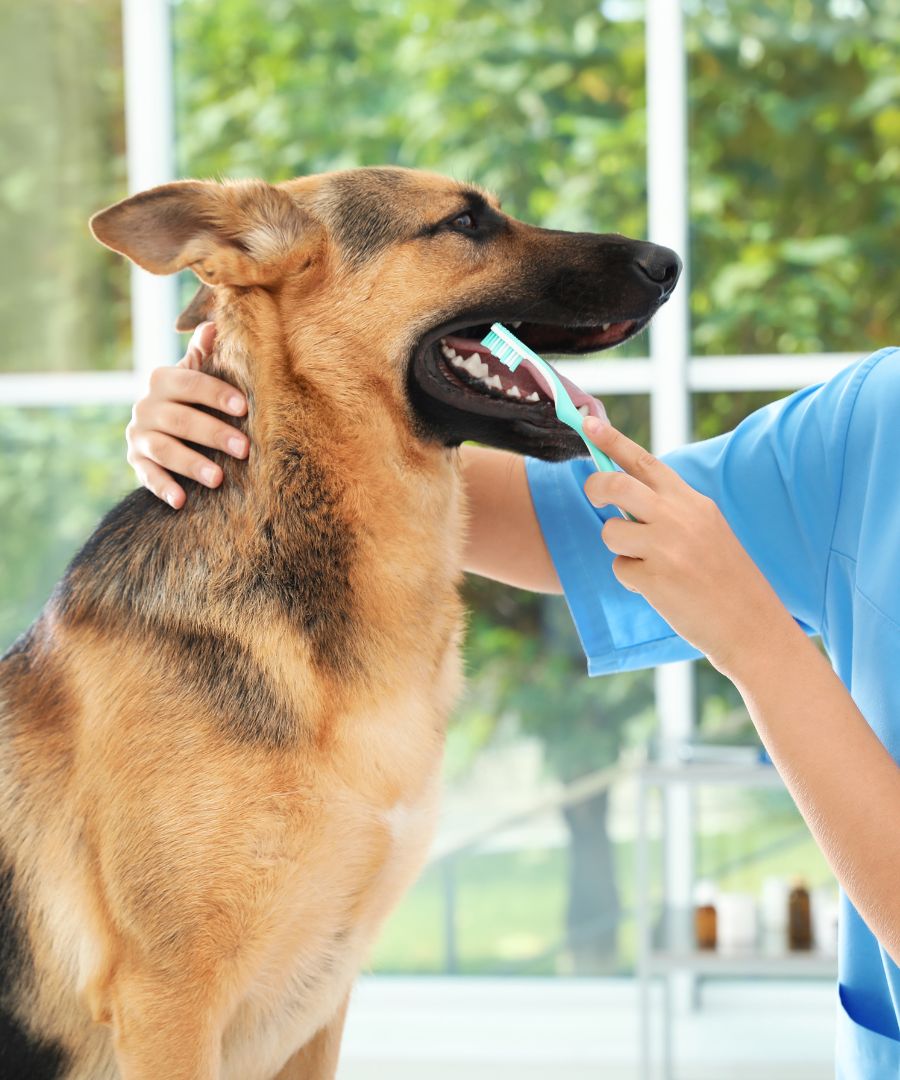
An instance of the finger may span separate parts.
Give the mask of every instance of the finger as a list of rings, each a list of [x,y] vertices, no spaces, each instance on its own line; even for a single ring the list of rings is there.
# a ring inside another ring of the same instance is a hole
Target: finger
[[[137,441],[137,450],[139,454],[167,470],[193,479],[210,488],[218,487],[224,477],[221,468],[207,458],[165,433],[156,431],[145,436]]]
[[[199,404],[237,416],[244,415],[247,410],[247,402],[243,394],[230,384],[204,372],[177,367],[157,368],[151,373],[150,386],[152,396],[159,399],[190,404]]]
[[[141,485],[149,490],[158,498],[166,502],[174,509],[180,509],[184,504],[186,497],[184,490],[178,485],[166,471],[149,459],[144,457],[139,457],[134,460],[133,466]]]
[[[648,549],[648,530],[639,523],[628,521],[622,518],[611,518],[605,523],[601,532],[601,538],[608,549],[616,555],[625,556],[635,559],[644,559]]]
[[[199,323],[194,330],[185,355],[179,362],[179,366],[198,370],[202,368],[203,361],[211,354],[214,345],[216,334],[215,324],[211,322]]]
[[[592,442],[630,475],[640,480],[653,490],[662,490],[672,486],[673,480],[680,481],[676,473],[647,450],[608,424],[603,423],[595,417],[589,417],[584,422],[583,429]]]
[[[653,521],[656,495],[645,483],[623,472],[595,472],[590,475],[584,485],[584,490],[590,502],[598,508],[608,505],[613,505],[629,513],[641,522]]]
[[[614,559],[612,567],[614,575],[623,587],[632,592],[643,593],[640,584],[642,571],[646,571],[643,560],[630,557],[626,555],[619,555]]]
[[[237,458],[246,458],[249,448],[249,441],[246,435],[236,429],[231,425],[193,407],[175,402],[163,402],[156,409],[154,427],[166,434],[209,448],[221,450]]]

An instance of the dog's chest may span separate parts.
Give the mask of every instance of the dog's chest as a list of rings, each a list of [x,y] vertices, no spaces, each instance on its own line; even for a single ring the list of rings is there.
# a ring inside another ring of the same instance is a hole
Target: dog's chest
[[[311,905],[310,890],[299,883],[293,904],[288,900],[276,916],[281,928],[279,945],[271,950],[271,961],[260,970],[225,1037],[222,1080],[271,1080],[289,1059],[338,1012],[373,942],[382,922],[421,868],[430,842],[438,805],[439,775],[436,771],[411,802],[399,801],[385,810],[346,793],[340,799],[335,826],[323,840],[328,862],[314,868],[316,899]]]

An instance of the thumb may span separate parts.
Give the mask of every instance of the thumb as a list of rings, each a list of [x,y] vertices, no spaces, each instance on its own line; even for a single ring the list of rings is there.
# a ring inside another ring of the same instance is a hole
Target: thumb
[[[199,324],[194,330],[185,355],[179,363],[180,366],[197,370],[201,369],[204,361],[211,353],[215,342],[216,334],[216,325],[212,322],[208,321]]]

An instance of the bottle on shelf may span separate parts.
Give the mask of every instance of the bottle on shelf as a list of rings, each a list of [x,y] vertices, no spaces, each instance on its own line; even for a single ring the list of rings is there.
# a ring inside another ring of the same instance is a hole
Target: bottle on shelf
[[[696,943],[699,949],[711,950],[716,948],[717,942],[717,912],[715,904],[716,894],[715,886],[709,881],[699,881],[695,887],[695,909],[694,914]]]
[[[718,947],[720,951],[732,953],[752,950],[758,943],[758,927],[756,899],[752,894],[741,892],[720,892],[718,896]]]
[[[789,916],[789,901],[790,885],[784,877],[770,876],[763,881],[760,898],[760,910],[764,948],[775,953],[782,952],[787,946],[787,936]]]
[[[803,951],[812,949],[812,925],[810,893],[804,879],[798,877],[794,880],[789,897],[788,938],[788,948],[793,951]]]

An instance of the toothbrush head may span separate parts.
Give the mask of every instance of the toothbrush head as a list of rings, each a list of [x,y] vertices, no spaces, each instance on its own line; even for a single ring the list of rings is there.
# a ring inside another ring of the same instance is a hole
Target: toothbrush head
[[[493,323],[490,331],[480,342],[511,371],[515,371],[523,359],[529,359],[542,364],[543,360],[500,323]]]

